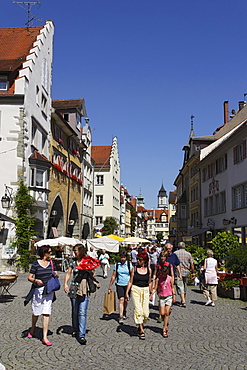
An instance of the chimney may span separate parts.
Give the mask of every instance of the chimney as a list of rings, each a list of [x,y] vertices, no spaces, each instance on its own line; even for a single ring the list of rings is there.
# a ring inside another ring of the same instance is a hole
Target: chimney
[[[228,101],[224,101],[224,124],[227,124],[229,121],[229,114]]]
[[[246,105],[246,101],[239,101],[239,111]]]

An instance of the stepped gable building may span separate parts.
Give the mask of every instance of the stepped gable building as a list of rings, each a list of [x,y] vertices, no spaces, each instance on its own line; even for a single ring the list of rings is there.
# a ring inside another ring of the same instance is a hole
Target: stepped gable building
[[[99,229],[103,227],[103,222],[106,217],[113,217],[119,225],[120,223],[120,164],[119,159],[117,138],[114,136],[111,146],[92,146],[92,156],[94,163],[94,227]]]
[[[51,109],[51,93],[54,26],[52,21],[47,21],[45,25],[39,27],[5,28],[0,29],[0,129],[1,151],[0,172],[1,170],[0,194],[14,194],[21,179],[31,189],[31,194],[36,200],[37,213],[33,215],[36,220],[34,226],[36,237],[44,237],[47,217],[48,199],[49,190],[48,183],[51,164],[49,160],[49,140]],[[8,259],[15,252],[9,245],[15,234],[13,220],[13,201],[9,209],[1,208],[0,255],[1,260]]]

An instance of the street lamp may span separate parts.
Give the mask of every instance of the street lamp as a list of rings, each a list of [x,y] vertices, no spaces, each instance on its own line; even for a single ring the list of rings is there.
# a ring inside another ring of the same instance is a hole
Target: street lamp
[[[2,208],[5,209],[9,209],[11,205],[13,199],[12,198],[12,194],[13,190],[12,188],[7,186],[4,183],[5,189],[5,194],[1,199]]]

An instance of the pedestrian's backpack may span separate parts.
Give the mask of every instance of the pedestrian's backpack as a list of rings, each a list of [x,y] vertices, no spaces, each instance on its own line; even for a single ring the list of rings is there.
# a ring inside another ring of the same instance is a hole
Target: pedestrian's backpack
[[[118,270],[119,262],[117,262],[116,265],[116,278],[118,281]],[[130,266],[130,261],[127,260],[127,263],[129,271],[129,276],[130,274],[130,269],[131,271]]]

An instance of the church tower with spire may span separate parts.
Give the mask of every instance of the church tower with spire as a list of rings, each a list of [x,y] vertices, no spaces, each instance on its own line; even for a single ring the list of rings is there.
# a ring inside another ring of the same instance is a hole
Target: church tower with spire
[[[163,183],[162,181],[162,185],[158,193],[158,209],[168,209],[168,198],[167,193],[164,187]]]
[[[137,196],[136,200],[137,198],[137,206],[141,206],[144,207],[145,206],[144,199],[144,198],[141,193],[141,189],[140,190],[140,194]]]

